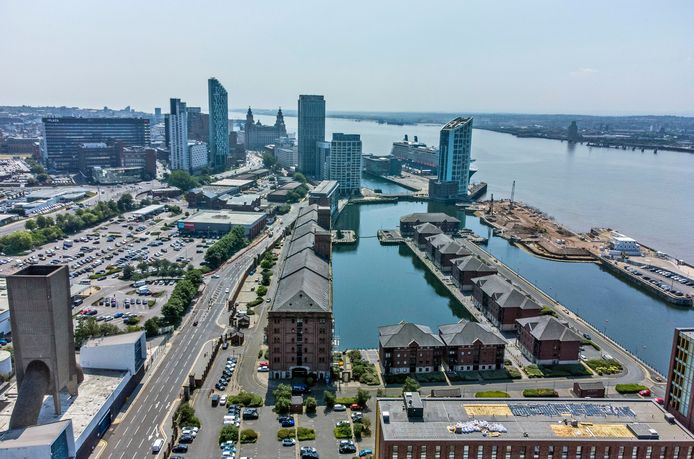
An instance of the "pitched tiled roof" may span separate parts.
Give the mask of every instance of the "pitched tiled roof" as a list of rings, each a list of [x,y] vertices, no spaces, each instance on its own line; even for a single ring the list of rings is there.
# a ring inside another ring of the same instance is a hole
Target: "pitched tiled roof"
[[[427,222],[414,227],[414,231],[420,234],[434,235],[435,234],[441,234],[442,230],[438,227],[432,224]]]
[[[491,271],[496,272],[496,269],[488,265],[478,258],[474,256],[464,256],[464,257],[453,259],[452,262],[455,265],[459,271],[464,272]]]
[[[580,337],[566,326],[565,322],[560,321],[552,316],[541,316],[523,319],[517,319],[517,323],[524,327],[529,327],[531,335],[540,341],[560,341],[564,342],[581,341]]]
[[[462,320],[455,324],[440,325],[439,329],[439,334],[446,345],[470,345],[479,340],[483,345],[494,345],[505,344],[504,340],[494,332],[492,328],[488,325],[470,321]]]
[[[440,337],[432,333],[431,329],[426,326],[407,322],[403,322],[399,324],[379,327],[379,341],[382,347],[407,347],[414,341],[418,346],[423,347],[443,346],[444,344]]]
[[[287,312],[291,311],[314,312],[327,312],[331,311],[332,307],[329,300],[329,294],[330,290],[329,279],[317,273],[306,267],[305,267],[282,278],[279,283],[272,311]]]
[[[413,223],[422,222],[420,223],[428,222],[432,223],[455,222],[460,223],[460,220],[454,217],[452,217],[444,213],[413,213],[408,215],[403,216],[400,220],[402,222]]]

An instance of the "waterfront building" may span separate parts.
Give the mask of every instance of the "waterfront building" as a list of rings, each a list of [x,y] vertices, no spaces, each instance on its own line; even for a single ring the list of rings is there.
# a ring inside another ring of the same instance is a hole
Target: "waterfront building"
[[[79,147],[84,144],[121,142],[124,146],[141,145],[149,145],[150,139],[150,128],[148,119],[140,118],[91,118],[69,117],[47,117],[42,119],[45,143],[44,156],[44,162],[50,171],[63,172],[79,172]]]
[[[412,237],[414,241],[418,248],[425,250],[427,246],[427,239],[432,236],[438,235],[444,232],[438,227],[428,222],[414,227],[413,235]]]
[[[331,143],[324,141],[320,141],[316,143],[316,152],[318,164],[318,171],[316,177],[317,179],[326,180],[330,179],[330,151]]]
[[[339,185],[337,181],[333,180],[323,180],[310,191],[308,195],[309,201],[309,205],[316,205],[320,207],[330,207],[331,215],[336,216],[338,212],[338,193]]]
[[[436,234],[427,238],[426,251],[427,255],[437,268],[442,272],[446,273],[450,272],[454,261],[452,260],[471,255],[471,253],[458,242],[454,240],[449,236],[444,234]]]
[[[228,107],[228,95],[226,90],[216,78],[210,78],[208,82],[209,122],[209,138],[208,142],[210,167],[216,170],[221,170],[225,169],[229,155],[229,130]]]
[[[310,177],[318,177],[321,170],[320,162],[318,156],[317,142],[321,142],[325,140],[325,98],[321,95],[300,95],[298,102],[298,138],[299,168],[306,175]]]
[[[612,232],[608,246],[608,254],[613,257],[630,256],[640,256],[642,255],[639,243],[636,240],[617,232]]]
[[[539,365],[549,365],[578,363],[582,338],[569,328],[566,321],[561,321],[550,315],[544,315],[516,320],[517,340],[518,346],[525,357],[532,362]]]
[[[471,255],[452,260],[451,275],[453,282],[461,291],[465,292],[473,290],[473,279],[480,277],[492,275],[497,273],[497,268],[488,265],[476,256]]]
[[[694,430],[694,392],[692,388],[694,381],[694,328],[677,328],[674,333],[667,382],[664,404],[668,411],[689,430]]]
[[[173,98],[170,101],[170,112],[166,117],[168,146],[170,150],[170,170],[183,170],[189,172],[191,171],[191,166],[189,150],[187,112],[186,103],[179,99]]]
[[[424,223],[429,223],[440,228],[445,234],[452,234],[458,231],[460,227],[460,220],[456,218],[440,212],[435,213],[414,213],[406,215],[400,218],[400,231],[403,236],[410,237],[414,234],[414,227]]]
[[[488,324],[462,320],[454,324],[440,325],[439,330],[439,335],[446,347],[445,360],[449,370],[458,371],[496,370],[504,368],[504,357],[506,341],[495,332]]]
[[[249,107],[247,112],[245,125],[244,126],[245,148],[249,150],[260,150],[267,145],[275,143],[279,139],[287,136],[286,126],[285,125],[281,108],[278,111],[274,125],[265,126],[259,120],[255,123],[251,108]]]
[[[503,331],[516,330],[516,319],[535,317],[540,315],[542,308],[526,293],[518,289],[508,280],[497,274],[480,277],[472,279],[473,303],[490,321],[494,326]]]
[[[429,147],[424,143],[419,142],[417,136],[414,136],[414,141],[409,141],[405,134],[404,141],[394,142],[391,151],[391,155],[410,168],[422,173],[436,174],[438,172],[439,160],[439,151],[437,147]]]
[[[339,196],[348,197],[360,194],[362,166],[362,143],[359,134],[353,134],[333,133],[330,149],[329,173],[330,179],[339,182]]]
[[[379,360],[384,374],[428,373],[439,370],[443,361],[445,352],[445,344],[439,336],[433,333],[429,327],[412,323],[402,322],[398,324],[379,327]]]
[[[450,121],[440,131],[439,160],[437,179],[430,182],[429,194],[432,199],[448,201],[448,200],[467,199],[470,176],[472,127],[472,118],[465,118],[459,117]]]
[[[269,362],[270,378],[279,379],[301,376],[311,376],[318,380],[329,381],[332,361],[333,329],[331,247],[331,232],[319,224],[321,211],[329,213],[329,208],[310,205],[300,209],[286,248],[284,265],[278,281],[276,294],[269,311],[266,332],[270,355]]]
[[[381,156],[369,154],[364,154],[362,157],[364,172],[378,176],[400,176],[402,169],[402,162],[392,155]]]
[[[668,420],[663,408],[649,400],[641,399],[590,400],[584,399],[538,399],[530,401],[526,399],[420,398],[419,394],[407,392],[401,398],[377,399],[376,406],[374,458],[379,459],[433,458],[450,459],[575,459],[583,458],[618,459],[686,459],[694,448],[694,436],[679,423]]]

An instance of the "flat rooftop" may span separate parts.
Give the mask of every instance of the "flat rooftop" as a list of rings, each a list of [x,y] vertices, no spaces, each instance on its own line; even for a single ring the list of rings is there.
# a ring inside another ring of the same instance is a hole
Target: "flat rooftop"
[[[223,179],[212,183],[211,185],[216,186],[237,187],[241,188],[249,186],[253,183],[253,180],[237,179]]]
[[[191,223],[210,224],[212,223],[238,225],[252,225],[264,216],[265,214],[261,212],[250,212],[234,211],[220,210],[218,211],[201,211],[187,218],[180,220],[186,223]]]
[[[17,429],[8,431],[0,432],[0,448],[25,448],[35,446],[51,445],[55,440],[69,425],[69,420],[64,420],[59,422],[27,428]]]
[[[694,441],[694,436],[678,423],[672,424],[665,419],[666,412],[653,401],[642,399],[629,400],[625,399],[612,400],[608,399],[592,400],[562,399],[498,399],[422,398],[423,418],[408,418],[402,398],[394,399],[378,399],[380,417],[379,421],[385,441],[430,440],[479,440],[492,439],[521,440],[527,438],[536,440],[581,439],[591,440],[606,439],[638,440],[633,431],[643,430],[645,426],[658,432],[659,440],[678,441]],[[475,427],[485,423],[494,424],[487,435]],[[389,422],[384,422],[384,411],[389,413]],[[455,433],[456,424],[465,433]],[[570,420],[578,420],[578,426],[572,426]]]
[[[329,194],[335,191],[338,186],[338,182],[334,180],[324,180],[319,183],[314,189],[309,192],[309,195],[316,195]]]
[[[155,205],[150,205],[132,212],[132,215],[147,215],[147,214],[159,211],[165,208],[165,205],[161,204],[153,204]]]
[[[45,396],[43,402],[39,416],[38,424],[41,425],[63,420],[72,419],[74,436],[76,442],[93,418],[121,384],[127,372],[123,371],[103,370],[84,370],[84,381],[79,385],[78,396],[72,399],[66,391],[61,392],[62,413],[57,417],[54,412],[54,404],[51,396]],[[0,411],[0,432],[8,430],[11,414],[15,405],[18,389],[15,380],[5,393],[8,398],[9,404]]]

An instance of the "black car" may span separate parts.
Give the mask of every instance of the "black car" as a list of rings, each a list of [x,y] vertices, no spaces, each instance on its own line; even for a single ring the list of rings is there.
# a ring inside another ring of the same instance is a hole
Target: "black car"
[[[355,453],[356,451],[356,447],[353,442],[349,441],[341,441],[338,449],[341,454],[351,453]]]
[[[222,384],[218,383],[215,386],[216,389],[220,391],[221,391],[225,390],[226,386]]]
[[[193,442],[194,438],[193,436],[187,434],[183,434],[179,439],[179,442],[189,444]]]
[[[253,408],[245,408],[243,411],[242,418],[245,420],[254,419],[258,419],[259,415],[257,409]]]
[[[176,445],[175,445],[172,450],[173,453],[187,453],[188,449],[188,446],[184,444],[180,444],[180,443]]]

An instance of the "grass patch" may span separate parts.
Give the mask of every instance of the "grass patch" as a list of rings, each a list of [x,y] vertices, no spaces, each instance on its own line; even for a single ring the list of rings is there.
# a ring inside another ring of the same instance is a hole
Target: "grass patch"
[[[423,383],[442,383],[446,381],[443,372],[437,371],[439,372],[423,373],[415,373],[414,377],[418,382]]]
[[[509,398],[510,396],[507,392],[501,391],[483,391],[479,392],[475,392],[475,398]]]
[[[609,375],[621,373],[623,369],[622,365],[618,361],[614,360],[607,360],[595,359],[585,361],[585,364],[593,370],[599,375]]]
[[[352,404],[357,403],[356,401],[356,397],[337,397],[335,403],[337,404],[341,404],[346,406],[350,406]]]
[[[522,392],[524,397],[558,397],[558,393],[556,390],[549,388],[540,388],[536,389],[526,389]]]
[[[261,298],[257,298],[247,303],[247,307],[254,307],[262,303],[263,301],[263,299]]]
[[[296,430],[292,428],[280,428],[277,433],[277,437],[278,441],[280,441],[286,438],[296,438]]]
[[[496,370],[491,370],[479,371],[480,376],[485,380],[496,380],[517,379],[521,378],[520,372],[514,367],[504,368]]]
[[[298,427],[297,430],[297,439],[300,441],[308,441],[315,440],[316,436],[315,430],[311,428],[302,427]]]
[[[544,365],[529,365],[523,368],[529,378],[556,377],[571,377],[590,376],[592,373],[580,363],[578,364]]]
[[[351,439],[352,437],[352,426],[348,424],[346,425],[341,425],[334,428],[334,434],[335,438],[340,439]]]
[[[447,375],[450,381],[455,382],[478,381],[481,377],[480,373],[478,371],[458,372],[454,371],[450,371]]]
[[[638,384],[618,384],[614,387],[616,391],[621,394],[632,394],[637,393],[642,390],[649,389],[646,386]]]
[[[601,350],[600,346],[595,343],[591,340],[587,340],[583,339],[581,343],[583,345],[587,345],[593,347],[596,351],[600,351]]]

